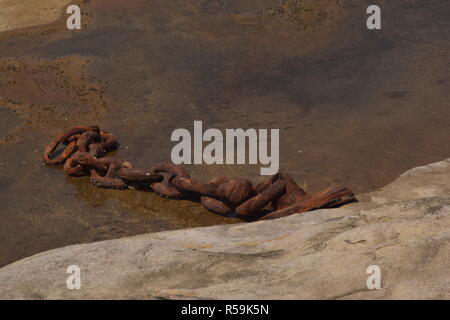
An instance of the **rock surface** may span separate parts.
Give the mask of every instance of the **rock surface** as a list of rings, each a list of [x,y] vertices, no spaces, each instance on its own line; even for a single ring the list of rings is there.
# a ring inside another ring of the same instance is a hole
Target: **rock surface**
[[[321,210],[271,221],[218,226],[147,234],[134,237],[66,247],[45,252],[0,268],[0,299],[119,299],[190,298],[263,299],[450,299],[450,165],[450,159],[410,170],[382,190],[361,196],[363,201],[337,209]],[[382,289],[378,290],[367,290],[367,270],[371,264],[381,268]],[[74,264],[81,268],[81,290],[67,290],[67,267]]]

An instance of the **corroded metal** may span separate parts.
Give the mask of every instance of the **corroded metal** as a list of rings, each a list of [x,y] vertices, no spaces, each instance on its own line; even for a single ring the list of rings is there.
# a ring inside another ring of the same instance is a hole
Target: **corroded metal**
[[[337,207],[356,200],[352,191],[345,187],[331,188],[317,194],[310,195],[297,185],[293,178],[286,174],[280,173],[276,174],[254,187],[249,179],[221,177],[213,179],[205,183],[191,177],[187,171],[182,167],[169,162],[158,163],[148,168],[135,168],[131,162],[114,157],[104,157],[107,153],[117,148],[116,140],[112,134],[101,129],[97,126],[78,126],[53,140],[45,149],[43,158],[45,165],[64,165],[64,172],[71,176],[90,176],[90,182],[99,187],[117,189],[123,189],[134,185],[149,186],[153,191],[162,196],[173,199],[191,199],[200,201],[202,205],[211,211],[223,215],[236,215],[243,220],[248,221],[274,219],[321,208]],[[58,148],[61,144],[64,148],[56,154]]]

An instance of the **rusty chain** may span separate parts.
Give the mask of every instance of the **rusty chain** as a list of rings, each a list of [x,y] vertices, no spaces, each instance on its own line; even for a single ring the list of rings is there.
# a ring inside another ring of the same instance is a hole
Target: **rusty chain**
[[[211,211],[226,216],[237,215],[241,220],[250,221],[272,219],[321,208],[327,208],[336,207],[356,200],[352,191],[344,187],[332,188],[314,195],[307,194],[289,175],[280,173],[276,174],[254,187],[249,179],[221,177],[213,179],[205,183],[190,177],[189,173],[182,167],[169,162],[158,163],[148,168],[136,168],[128,161],[115,157],[106,157],[107,153],[116,150],[118,145],[114,136],[110,133],[95,126],[77,126],[52,141],[45,149],[43,159],[46,165],[64,165],[64,172],[70,176],[90,176],[90,181],[96,186],[105,188],[122,189],[129,187],[147,187],[161,196],[173,199],[187,199],[200,201],[202,205]],[[62,145],[64,146],[62,151],[56,150]]]

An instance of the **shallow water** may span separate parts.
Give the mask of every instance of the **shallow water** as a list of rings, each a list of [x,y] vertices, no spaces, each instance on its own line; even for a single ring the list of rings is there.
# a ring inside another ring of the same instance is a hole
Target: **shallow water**
[[[98,124],[115,134],[121,144],[117,155],[142,166],[170,159],[171,148],[170,133],[177,128],[193,129],[193,120],[202,120],[204,128],[279,128],[281,137],[280,153],[281,169],[292,174],[301,186],[312,192],[331,186],[345,185],[360,193],[381,187],[409,168],[449,157],[450,109],[448,105],[450,80],[449,71],[449,4],[446,0],[422,1],[379,1],[383,9],[383,31],[370,32],[365,29],[363,17],[368,4],[363,1],[342,1],[318,0],[313,2],[268,0],[260,1],[117,1],[99,0],[82,4],[86,28],[76,32],[67,32],[63,18],[50,24],[0,33],[0,114],[2,118],[0,150],[0,265],[52,248],[155,231],[238,222],[212,214],[196,203],[163,199],[151,193],[130,190],[122,191],[97,189],[84,178],[67,178],[61,169],[44,167],[40,161],[44,146],[58,133],[77,124]],[[259,166],[203,166],[187,166],[193,176],[206,179],[222,175],[248,177],[258,182]]]

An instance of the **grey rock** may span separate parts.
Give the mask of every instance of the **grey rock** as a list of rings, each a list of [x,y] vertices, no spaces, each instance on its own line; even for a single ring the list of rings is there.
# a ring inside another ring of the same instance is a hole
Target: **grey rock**
[[[450,299],[450,171],[450,159],[410,170],[393,182],[380,190],[360,197],[362,201],[336,209],[320,210],[271,221],[209,227],[148,234],[122,239],[70,246],[45,252],[13,263],[0,269],[0,299],[9,299],[195,299]],[[74,264],[81,268],[81,290],[68,290],[66,284],[68,266]],[[380,266],[382,289],[370,291],[367,286],[367,268],[372,265]]]

